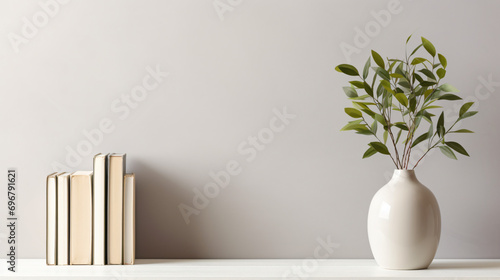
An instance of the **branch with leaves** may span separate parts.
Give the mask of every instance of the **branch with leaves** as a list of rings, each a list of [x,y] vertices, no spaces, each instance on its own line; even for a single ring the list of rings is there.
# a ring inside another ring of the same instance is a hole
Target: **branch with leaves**
[[[474,102],[468,102],[462,105],[457,118],[450,127],[445,128],[445,118],[443,110],[438,116],[432,112],[443,108],[438,101],[459,102],[462,98],[455,94],[459,90],[447,83],[441,84],[441,80],[446,76],[447,59],[441,54],[437,53],[433,44],[425,38],[421,38],[422,43],[418,46],[408,55],[407,50],[411,35],[406,42],[404,59],[384,59],[376,52],[372,50],[361,74],[354,66],[347,64],[340,64],[334,69],[349,76],[359,77],[359,80],[349,81],[350,86],[343,87],[344,92],[352,102],[353,107],[345,108],[345,113],[356,120],[349,121],[341,130],[352,130],[359,134],[373,136],[377,140],[369,143],[369,147],[363,155],[363,159],[378,153],[389,156],[395,165],[397,169],[409,169],[412,150],[418,145],[427,144],[422,156],[417,160],[412,169],[416,167],[419,163],[432,149],[439,148],[441,152],[450,158],[457,159],[454,151],[464,155],[470,156],[460,143],[445,140],[450,133],[473,133],[467,129],[452,130],[457,123],[478,113],[477,111],[469,111]],[[431,58],[415,56],[422,46]],[[421,127],[425,127],[425,132],[416,137],[417,133]],[[379,137],[379,126],[383,127],[382,137]],[[421,124],[422,119],[428,123],[427,127]],[[371,66],[372,58],[376,66]],[[363,94],[357,93],[362,90]]]

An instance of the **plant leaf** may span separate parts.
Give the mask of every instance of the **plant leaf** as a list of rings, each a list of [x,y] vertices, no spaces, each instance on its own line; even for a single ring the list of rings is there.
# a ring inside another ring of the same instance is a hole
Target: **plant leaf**
[[[392,89],[390,84],[389,82],[385,80],[381,80],[380,83],[387,91],[393,94],[395,94],[394,90]]]
[[[367,158],[377,153],[377,152],[374,148],[370,146],[365,152],[363,155],[363,159]]]
[[[360,118],[362,117],[362,113],[358,110],[354,108],[346,108],[344,109],[346,113],[350,116],[354,118]]]
[[[431,138],[434,132],[433,128],[433,124],[431,123],[429,127],[427,139]]]
[[[450,133],[474,133],[473,131],[466,129],[461,129],[454,131],[450,131]]]
[[[400,130],[397,135],[396,141],[396,145],[397,144],[399,140],[403,130]]]
[[[366,105],[371,103],[360,102],[352,101],[353,106],[357,109],[359,110],[364,109],[368,109],[369,111],[369,107]]]
[[[411,65],[414,65],[425,62],[426,61],[428,60],[426,59],[421,57],[417,57],[413,59],[411,63]]]
[[[350,99],[352,100],[363,100],[369,97],[371,97],[367,94],[363,95],[356,97]]]
[[[418,51],[418,49],[419,49],[424,45],[422,44],[421,44],[415,48],[412,52],[409,57],[410,57]]]
[[[378,67],[376,71],[377,74],[383,79],[388,81],[390,80],[390,76],[388,72],[384,69],[380,67]]]
[[[370,57],[369,57],[365,64],[363,71],[363,79],[366,79],[368,77],[370,65],[371,65],[371,61]]]
[[[397,84],[403,87],[404,88],[410,89],[411,85],[406,81],[402,80],[404,81],[401,81]]]
[[[398,128],[402,130],[408,131],[409,130],[406,124],[407,123],[401,122],[397,122],[393,124]]]
[[[378,66],[384,69],[385,69],[385,65],[384,61],[380,55],[376,52],[373,50],[372,49],[371,53],[374,60]]]
[[[432,124],[432,117],[436,115],[431,114],[425,110],[424,110],[422,114],[422,117],[427,121]]]
[[[358,97],[358,95],[355,89],[351,87],[343,87],[343,89],[345,93],[349,98]]]
[[[414,140],[412,145],[411,148],[415,147],[417,145],[423,141],[427,139],[428,139],[429,135],[427,131],[426,133],[423,134],[418,137]]]
[[[364,83],[361,81],[349,81],[350,84],[357,88],[364,88]]]
[[[444,113],[443,111],[440,115],[438,120],[436,129],[439,137],[445,136],[444,135],[445,131],[444,124]]]
[[[440,79],[444,78],[446,74],[446,70],[442,68],[440,68],[436,71],[437,73],[437,74]]]
[[[432,71],[429,70],[424,68],[424,69],[419,70],[419,72],[421,72],[428,77],[434,80],[437,80],[435,76]]]
[[[384,110],[391,107],[392,105],[392,95],[388,94],[387,93],[384,97],[383,95],[383,99],[382,103],[383,107]]]
[[[457,159],[454,153],[453,152],[449,147],[445,146],[438,146],[443,154],[452,159]]]
[[[405,94],[403,93],[398,93],[394,95],[397,100],[405,107],[408,107],[408,100]]]
[[[474,103],[475,102],[468,102],[464,104],[463,104],[461,108],[460,107],[459,115],[460,117],[464,115]]]
[[[457,152],[464,155],[469,156],[469,155],[463,146],[456,142],[451,142],[452,141],[448,142],[444,142],[446,143],[444,144],[448,146]]]
[[[421,121],[423,117],[424,116],[420,115],[416,117],[414,123],[416,128],[418,128],[418,125],[419,127]]]
[[[404,79],[406,79],[404,76],[398,73],[393,73],[389,75],[391,76],[389,77]]]
[[[474,116],[475,115],[479,112],[477,111],[470,111],[463,114],[463,115],[458,118],[463,119]]]
[[[348,123],[348,124],[344,126],[341,130],[342,131],[354,130],[361,129],[367,127],[363,124],[355,123]]]
[[[377,98],[381,96],[382,95],[383,95],[387,92],[383,86],[383,85],[379,83],[378,87],[377,88]]]
[[[418,80],[419,84],[420,83],[424,82],[423,78],[419,75],[417,73],[413,73],[413,75],[414,79]]]
[[[411,38],[413,34],[412,34],[407,38],[406,43],[407,45],[408,43]]]
[[[447,61],[445,57],[441,54],[438,54],[438,57],[440,62],[444,69],[445,68],[447,67]]]
[[[372,124],[371,126],[371,130],[373,133],[374,134],[378,133],[377,132],[377,123],[379,123],[375,120]]]
[[[364,83],[364,88],[367,93],[369,96],[373,97],[373,91],[369,84],[365,82]]]
[[[437,106],[433,105],[431,106],[427,106],[422,109],[424,110],[431,109],[440,108],[444,108],[441,106]]]
[[[387,124],[383,116],[379,114],[375,114],[374,119],[381,123],[383,126],[387,126]]]
[[[434,90],[433,89],[429,89],[425,91],[424,94],[424,99],[428,99],[427,98],[430,94],[434,92]]]
[[[442,100],[461,100],[462,98],[454,94],[445,94],[441,96],[437,99]]]
[[[390,154],[388,150],[388,149],[385,144],[378,142],[372,142],[368,144],[378,152],[387,155],[389,155]]]
[[[376,113],[369,109],[361,109],[361,111],[365,112],[365,113],[373,118],[375,114]]]
[[[405,78],[407,77],[406,73],[403,69],[403,63],[401,63],[396,67],[395,72],[395,73],[399,74],[405,77]]]
[[[349,64],[341,64],[335,67],[335,69],[339,72],[343,73],[347,75],[354,76],[359,76],[359,73],[357,69],[353,66]]]
[[[436,54],[436,50],[432,43],[423,37],[421,37],[422,41],[422,43],[424,47],[433,58]]]
[[[422,87],[427,87],[432,86],[436,84],[436,82],[430,81],[421,81],[420,84]]]
[[[369,129],[365,127],[361,128],[354,129],[356,130],[356,134],[367,135],[371,135],[369,136],[373,135],[373,134],[370,129]]]
[[[439,87],[439,88],[441,91],[448,92],[458,92],[460,91],[451,85],[447,83],[444,84]]]
[[[356,119],[358,120],[353,120],[348,122],[348,124],[359,124],[364,120],[360,119]]]
[[[391,72],[393,68],[397,62],[398,61],[393,61],[392,64],[391,62],[387,71],[390,72]]]

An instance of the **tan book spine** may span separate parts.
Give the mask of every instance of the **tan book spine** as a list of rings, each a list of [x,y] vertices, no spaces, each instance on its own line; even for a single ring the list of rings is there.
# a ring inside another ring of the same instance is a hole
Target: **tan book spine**
[[[92,180],[92,171],[77,171],[71,175],[70,184],[70,265],[80,264],[88,265],[92,264]]]
[[[135,176],[132,172],[132,174],[126,174],[124,178],[124,238],[123,245],[124,265],[133,265],[135,262]]]
[[[126,154],[111,154],[109,157],[109,181],[108,204],[108,264],[115,265],[123,264],[123,190],[124,186],[123,182],[126,168],[125,169]]]
[[[57,265],[57,173],[53,173],[48,175],[46,181],[46,265]]]
[[[57,176],[57,265],[69,265],[69,183],[70,173],[62,173]]]

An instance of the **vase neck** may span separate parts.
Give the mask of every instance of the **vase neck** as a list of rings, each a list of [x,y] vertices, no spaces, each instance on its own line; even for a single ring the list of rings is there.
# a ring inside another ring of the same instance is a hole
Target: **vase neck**
[[[401,180],[418,181],[416,177],[415,172],[414,170],[399,169],[395,169],[391,181],[394,180],[394,181],[399,180],[397,181]]]

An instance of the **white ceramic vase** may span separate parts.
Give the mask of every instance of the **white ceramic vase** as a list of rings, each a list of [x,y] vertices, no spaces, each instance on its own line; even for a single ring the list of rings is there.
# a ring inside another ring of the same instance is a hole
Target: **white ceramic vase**
[[[430,190],[418,181],[413,170],[395,170],[392,179],[374,195],[370,205],[368,217],[368,236],[372,252],[376,261],[380,267],[388,269],[424,269],[428,267],[434,258],[440,238],[441,226],[441,219],[439,207],[436,198]]]

